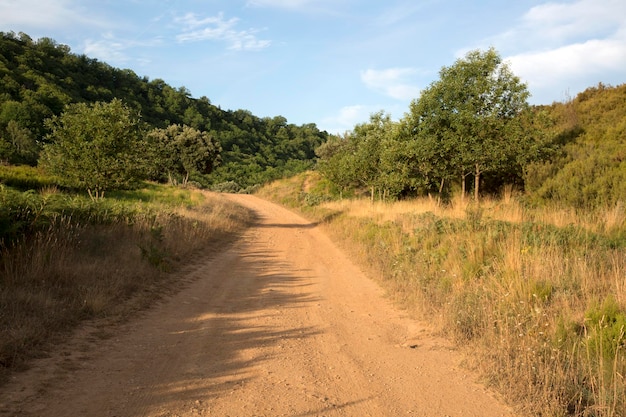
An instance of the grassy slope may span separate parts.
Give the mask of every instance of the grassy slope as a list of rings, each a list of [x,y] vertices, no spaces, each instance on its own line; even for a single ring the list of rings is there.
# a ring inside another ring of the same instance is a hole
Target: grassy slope
[[[468,352],[468,365],[479,369],[487,382],[497,387],[511,402],[530,415],[552,416],[556,415],[603,416],[626,415],[626,334],[626,217],[622,206],[595,212],[575,212],[565,209],[525,209],[513,198],[485,201],[478,206],[456,200],[448,207],[439,207],[428,199],[384,204],[360,200],[326,201],[323,183],[311,175],[275,183],[260,190],[262,196],[303,211],[306,215],[318,220],[397,301],[421,317],[425,317]]]

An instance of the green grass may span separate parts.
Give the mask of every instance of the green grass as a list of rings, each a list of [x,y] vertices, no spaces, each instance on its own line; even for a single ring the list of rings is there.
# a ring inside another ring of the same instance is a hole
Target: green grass
[[[34,167],[26,166],[12,166],[0,165],[0,183],[14,188],[23,191],[32,189],[36,190],[48,187],[56,187],[57,181],[55,178],[45,175],[42,170]]]

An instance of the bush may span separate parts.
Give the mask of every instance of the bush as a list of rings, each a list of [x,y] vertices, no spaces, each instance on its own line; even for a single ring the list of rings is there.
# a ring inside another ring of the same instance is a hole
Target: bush
[[[237,182],[233,181],[226,181],[212,186],[212,190],[216,192],[231,193],[237,193],[241,191],[241,187]]]

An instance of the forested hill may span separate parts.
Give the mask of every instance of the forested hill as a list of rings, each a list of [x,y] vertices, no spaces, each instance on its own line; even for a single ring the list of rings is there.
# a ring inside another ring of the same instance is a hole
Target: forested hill
[[[173,124],[186,125],[211,134],[222,145],[221,163],[209,177],[193,178],[198,181],[216,184],[232,181],[243,187],[259,184],[272,179],[298,172],[311,167],[315,156],[314,149],[329,138],[327,132],[321,131],[313,124],[298,126],[291,124],[282,116],[260,118],[245,110],[224,110],[212,104],[208,97],[193,98],[190,91],[184,87],[172,87],[160,79],[142,78],[129,69],[119,69],[89,57],[72,53],[68,46],[60,45],[50,38],[31,39],[27,34],[0,33],[0,160],[16,163],[37,164],[39,151],[47,133],[44,121],[54,115],[59,115],[68,104],[81,103],[110,102],[116,97],[140,112],[143,121],[153,128],[164,128]]]

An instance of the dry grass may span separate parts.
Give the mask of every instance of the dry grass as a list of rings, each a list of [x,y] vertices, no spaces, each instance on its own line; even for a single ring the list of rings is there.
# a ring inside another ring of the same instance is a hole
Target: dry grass
[[[83,319],[104,318],[116,322],[149,305],[165,293],[181,285],[180,276],[174,273],[197,255],[208,256],[234,239],[250,220],[250,213],[216,195],[198,191],[187,194],[189,198],[175,197],[182,202],[176,206],[153,203],[141,204],[147,208],[136,212],[135,216],[104,225],[92,225],[78,224],[69,216],[58,218],[47,230],[41,231],[15,247],[3,250],[0,265],[0,381],[12,371],[24,367],[30,358],[43,354],[51,344],[66,336]]]
[[[432,325],[454,340],[468,353],[467,365],[478,369],[489,384],[496,387],[523,413],[535,416],[626,416],[626,219],[622,205],[590,213],[559,208],[526,209],[512,194],[500,199],[483,200],[479,205],[457,199],[447,206],[440,206],[428,199],[390,203],[348,200],[303,208],[307,215],[324,221],[324,226],[387,290],[392,297],[420,317],[429,317]],[[291,193],[303,202],[300,181],[293,180]],[[272,191],[289,189],[283,184]]]

